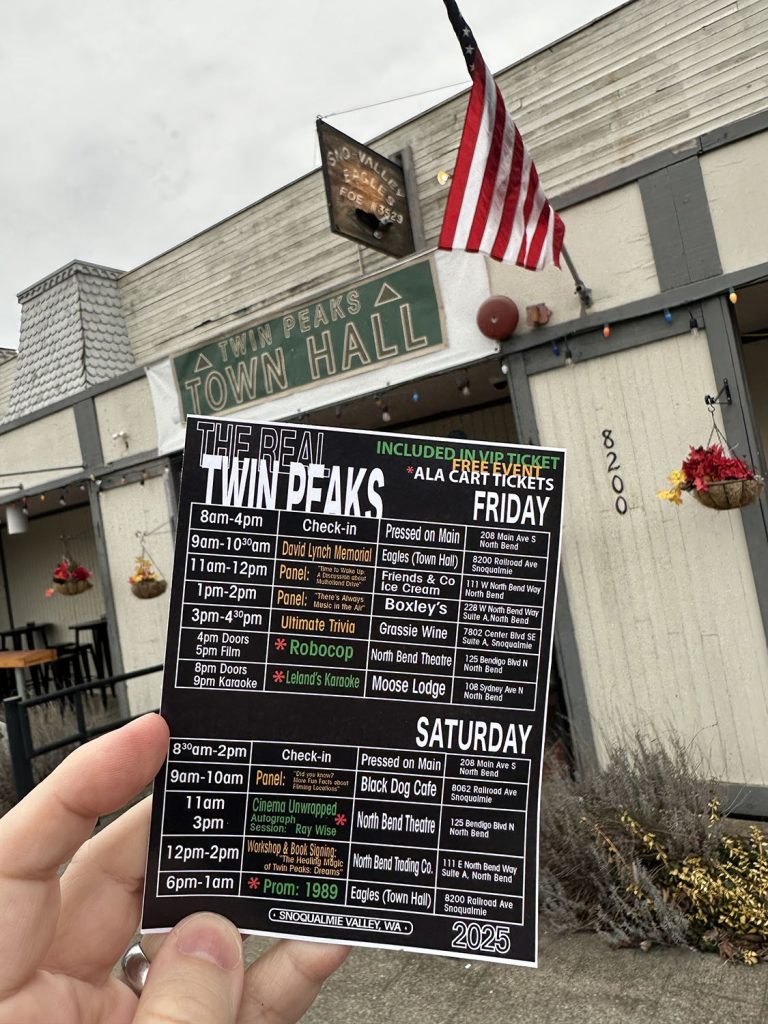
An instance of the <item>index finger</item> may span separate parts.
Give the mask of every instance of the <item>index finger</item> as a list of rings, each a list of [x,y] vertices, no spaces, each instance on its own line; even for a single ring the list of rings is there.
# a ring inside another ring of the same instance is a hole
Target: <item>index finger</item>
[[[37,968],[53,939],[60,907],[58,869],[89,836],[98,817],[118,809],[153,779],[166,755],[169,735],[166,723],[157,715],[148,715],[79,748],[0,821],[0,920],[12,923],[12,927],[0,929],[0,1000],[16,991]]]

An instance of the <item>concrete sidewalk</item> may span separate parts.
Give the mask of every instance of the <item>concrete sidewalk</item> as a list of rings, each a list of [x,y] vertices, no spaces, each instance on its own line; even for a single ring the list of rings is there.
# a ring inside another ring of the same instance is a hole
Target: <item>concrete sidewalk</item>
[[[353,950],[347,963],[328,981],[311,1011],[304,1018],[305,1024],[575,1024],[751,1024],[768,1020],[768,964],[750,968],[726,963],[711,955],[655,947],[648,954],[637,950],[613,950],[593,935],[545,936],[540,941],[540,967],[536,970],[446,958],[359,948]],[[270,943],[254,938],[248,940],[248,952],[252,955]]]

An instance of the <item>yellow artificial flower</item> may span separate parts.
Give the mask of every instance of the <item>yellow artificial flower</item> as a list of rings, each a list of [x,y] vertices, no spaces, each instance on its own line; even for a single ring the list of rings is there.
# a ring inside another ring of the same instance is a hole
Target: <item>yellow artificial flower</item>
[[[661,490],[657,493],[657,497],[662,500],[667,500],[677,505],[682,505],[682,499],[680,490],[676,489],[670,489],[668,490]]]
[[[134,574],[128,578],[128,582],[132,585],[147,580],[160,580],[159,574],[153,571],[151,562],[142,556],[138,556],[135,560],[135,569]]]
[[[662,500],[667,500],[674,504],[678,505],[682,505],[682,491],[687,483],[687,479],[683,470],[674,470],[667,476],[667,480],[673,485],[670,489],[657,492],[657,497]]]

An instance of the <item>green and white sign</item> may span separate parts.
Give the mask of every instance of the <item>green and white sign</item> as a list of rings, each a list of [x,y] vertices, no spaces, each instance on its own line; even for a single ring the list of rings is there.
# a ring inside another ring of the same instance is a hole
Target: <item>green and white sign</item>
[[[210,342],[174,358],[173,364],[185,414],[209,415],[267,398],[271,398],[311,385],[374,368],[382,363],[408,357],[443,344],[437,295],[430,260],[424,260],[342,291],[334,292],[235,334]]]

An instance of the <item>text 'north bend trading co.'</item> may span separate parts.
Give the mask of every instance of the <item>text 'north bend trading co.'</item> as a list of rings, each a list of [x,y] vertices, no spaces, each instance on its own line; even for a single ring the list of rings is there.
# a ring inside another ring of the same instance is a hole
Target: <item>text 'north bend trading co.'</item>
[[[212,415],[266,397],[275,397],[317,383],[369,369],[380,363],[404,358],[443,344],[437,296],[430,261],[422,261],[350,289],[332,293],[225,338],[210,342],[174,358],[173,366],[185,414]]]

